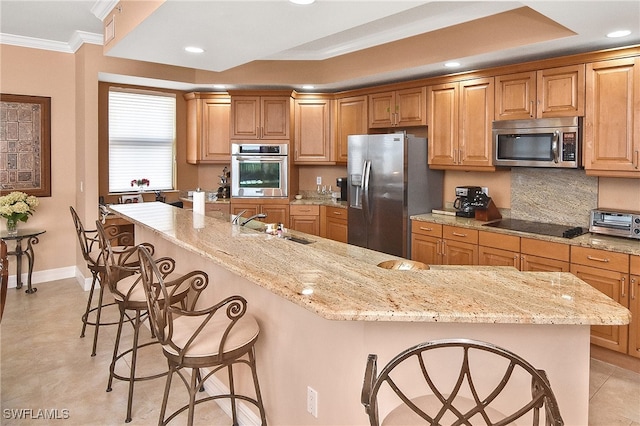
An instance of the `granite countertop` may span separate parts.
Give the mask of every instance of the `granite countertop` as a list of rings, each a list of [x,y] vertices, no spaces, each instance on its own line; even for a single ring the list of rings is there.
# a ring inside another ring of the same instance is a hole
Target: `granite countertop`
[[[523,237],[566,244],[571,245],[617,252],[625,254],[640,255],[640,240],[589,233],[573,238],[565,238],[542,235],[484,226],[485,222],[469,218],[429,213],[425,214],[411,216],[411,219],[415,220],[454,226]]]
[[[615,325],[630,323],[630,312],[570,273],[522,272],[509,267],[451,266],[432,266],[430,270],[388,270],[376,266],[379,262],[398,258],[386,254],[314,236],[291,232],[314,242],[306,245],[290,241],[245,227],[230,224],[228,220],[206,217],[162,203],[150,203],[114,205],[108,206],[113,212],[177,245],[200,255],[272,292],[329,320],[481,323]]]

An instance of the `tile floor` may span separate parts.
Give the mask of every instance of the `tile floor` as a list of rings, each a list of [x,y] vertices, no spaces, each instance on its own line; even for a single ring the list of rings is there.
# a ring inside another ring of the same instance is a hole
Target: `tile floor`
[[[87,337],[79,339],[81,325],[80,318],[85,306],[88,292],[83,292],[74,279],[38,284],[38,292],[32,295],[10,288],[0,330],[0,361],[1,425],[43,425],[53,423],[68,425],[124,425],[128,385],[116,380],[112,392],[105,392],[116,327],[102,327],[96,357],[90,357],[93,328],[88,328]],[[640,375],[594,359],[591,364],[589,424],[605,426],[640,426]],[[135,384],[132,425],[156,424],[165,378]],[[196,409],[196,424],[217,425],[230,424],[230,418],[214,403],[206,403]],[[139,368],[164,366],[165,359],[153,344],[139,358]],[[186,400],[186,392],[179,386],[173,386],[169,410]],[[38,417],[38,409],[69,419],[44,421]],[[19,412],[31,418],[19,420],[11,416]],[[116,318],[116,311],[113,306],[109,312],[110,317]],[[184,424],[183,418],[173,424]]]

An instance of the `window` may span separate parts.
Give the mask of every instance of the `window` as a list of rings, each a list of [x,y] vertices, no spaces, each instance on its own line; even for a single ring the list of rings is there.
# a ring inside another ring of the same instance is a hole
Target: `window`
[[[132,191],[131,181],[135,179],[148,179],[150,183],[146,190],[174,190],[175,150],[175,128],[176,100],[174,95],[112,88],[109,92],[109,193],[115,193]],[[137,190],[135,184],[133,190]]]

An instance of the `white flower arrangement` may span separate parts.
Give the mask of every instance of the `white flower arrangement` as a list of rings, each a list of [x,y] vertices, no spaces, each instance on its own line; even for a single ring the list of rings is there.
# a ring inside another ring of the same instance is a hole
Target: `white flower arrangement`
[[[0,216],[7,219],[15,222],[19,221],[26,222],[31,214],[32,215],[39,203],[37,197],[29,195],[23,192],[15,191],[4,196],[0,197]]]

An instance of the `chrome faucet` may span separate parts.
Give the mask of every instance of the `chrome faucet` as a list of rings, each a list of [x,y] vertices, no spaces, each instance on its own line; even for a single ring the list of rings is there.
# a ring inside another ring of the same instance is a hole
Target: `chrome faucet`
[[[231,223],[235,225],[236,224],[238,224],[239,220],[242,216],[247,210],[248,209],[245,209],[241,211],[233,218]]]
[[[267,215],[263,213],[260,213],[253,215],[248,218],[247,219],[247,220],[240,224],[242,225],[239,226],[244,226],[248,223],[254,219],[259,218],[266,218],[267,216]]]

